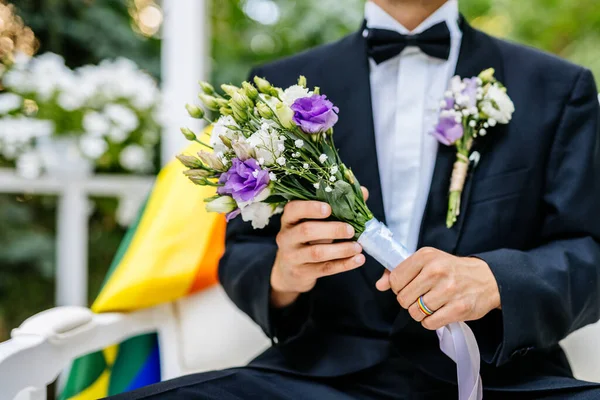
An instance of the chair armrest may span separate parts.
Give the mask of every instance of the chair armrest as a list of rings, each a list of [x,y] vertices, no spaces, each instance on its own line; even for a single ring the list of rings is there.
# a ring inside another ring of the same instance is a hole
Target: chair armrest
[[[19,328],[14,329],[9,340],[0,344],[0,400],[11,400],[21,391],[28,388],[42,389],[56,379],[59,373],[78,357],[99,350],[133,336],[156,331],[160,321],[172,314],[172,305],[168,304],[129,313],[115,313],[95,314],[83,307],[59,307],[47,310],[27,319]]]

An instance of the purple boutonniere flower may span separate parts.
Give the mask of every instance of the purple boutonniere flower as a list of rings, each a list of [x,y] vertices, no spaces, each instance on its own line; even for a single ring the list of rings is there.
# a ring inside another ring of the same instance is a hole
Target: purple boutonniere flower
[[[262,169],[258,162],[252,158],[242,161],[235,157],[232,161],[232,165],[229,170],[221,175],[218,183],[224,184],[217,189],[217,193],[222,195],[227,194],[232,196],[238,203],[252,201],[267,187],[270,181],[269,176],[269,171],[266,169]]]
[[[338,115],[339,109],[333,105],[333,103],[327,99],[325,95],[318,95],[316,94],[309,97],[303,97],[298,99],[292,104],[291,108],[294,112],[293,120],[304,132],[313,134],[323,132],[333,127],[338,120]]]
[[[464,128],[462,122],[456,122],[455,117],[451,116],[444,116],[446,117],[441,117],[432,134],[438,139],[438,141],[446,145],[450,146],[462,137],[464,132]]]

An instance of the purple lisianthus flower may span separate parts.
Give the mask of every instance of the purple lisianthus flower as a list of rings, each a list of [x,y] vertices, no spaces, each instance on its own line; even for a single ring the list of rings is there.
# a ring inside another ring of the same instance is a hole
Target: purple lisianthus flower
[[[444,110],[450,110],[454,109],[455,101],[453,97],[446,97],[444,98],[445,104],[442,108]]]
[[[444,116],[446,117],[441,117],[437,125],[432,133],[438,140],[440,142],[448,146],[453,144],[463,136],[464,130],[462,123],[457,123],[454,117],[450,116]]]
[[[219,181],[223,185],[217,189],[217,193],[221,195],[227,194],[232,196],[237,203],[252,201],[267,187],[270,181],[269,176],[269,171],[266,169],[262,169],[258,162],[252,158],[242,161],[235,157],[232,161],[232,165],[229,170],[221,175]]]
[[[238,208],[226,214],[226,221],[228,222],[236,217],[241,214],[241,209]]]
[[[292,104],[291,108],[294,112],[293,120],[304,132],[313,134],[323,132],[334,126],[337,122],[339,109],[333,105],[331,101],[327,100],[326,96],[315,94],[309,97],[303,97],[299,98]]]
[[[478,85],[477,82],[477,78],[467,78],[463,80],[463,83],[466,84],[466,88],[463,90],[462,94],[468,97],[469,99],[468,103],[465,106],[470,108],[475,106],[476,104],[477,89]]]

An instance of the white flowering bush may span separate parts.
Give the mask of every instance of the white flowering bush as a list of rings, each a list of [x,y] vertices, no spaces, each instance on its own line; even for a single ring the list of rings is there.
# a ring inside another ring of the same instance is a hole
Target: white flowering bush
[[[131,61],[123,58],[103,61],[98,65],[83,66],[75,70],[68,69],[61,56],[49,52],[34,58],[18,57],[1,79],[4,91],[0,91],[0,163],[14,166],[25,175],[34,176],[42,172],[45,167],[43,162],[45,147],[40,145],[42,138],[72,141],[82,157],[89,160],[97,171],[145,173],[154,171],[155,149],[160,137],[160,128],[157,118],[160,94],[156,83],[153,78],[141,70]]]

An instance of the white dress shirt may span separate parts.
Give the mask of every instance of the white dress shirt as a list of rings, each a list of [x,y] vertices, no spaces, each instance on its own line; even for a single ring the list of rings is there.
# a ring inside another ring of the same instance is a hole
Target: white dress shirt
[[[439,22],[446,21],[451,35],[451,49],[448,61],[428,56],[417,47],[407,47],[397,56],[378,65],[370,59],[370,80],[376,145],[386,222],[396,238],[412,253],[416,250],[421,223],[430,187],[437,151],[437,141],[430,133],[437,121],[441,101],[456,67],[462,35],[458,22],[459,14],[457,0],[449,0],[411,32],[378,6],[370,1],[366,3],[365,12],[367,27],[393,30],[403,34],[414,34],[422,32]]]

